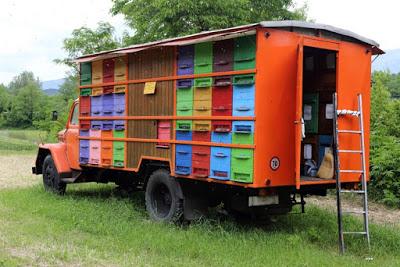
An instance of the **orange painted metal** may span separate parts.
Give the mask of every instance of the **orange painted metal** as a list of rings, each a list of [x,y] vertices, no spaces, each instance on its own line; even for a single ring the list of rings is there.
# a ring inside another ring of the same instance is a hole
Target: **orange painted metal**
[[[301,152],[302,130],[302,114],[303,92],[303,61],[304,55],[303,38],[301,38],[298,45],[297,66],[296,88],[295,97],[296,95],[295,118],[294,122],[295,132],[294,146],[295,152],[295,183],[296,189],[300,189],[300,176]]]
[[[174,176],[175,174],[175,160],[176,146],[175,144],[171,144],[172,152],[171,162],[171,166],[170,171],[171,169],[171,175]],[[173,116],[176,117],[177,99],[177,91],[176,93],[177,87],[176,82],[174,82],[173,89],[174,90],[173,95]],[[177,74],[177,68],[178,68],[177,64],[178,64],[177,60],[175,60],[174,69],[174,74]],[[172,139],[175,140],[176,138],[176,131],[172,129]],[[176,46],[174,51],[175,57],[176,58],[178,58],[178,50]],[[176,120],[173,120],[173,121],[172,125],[173,129],[176,129]]]
[[[125,107],[126,115],[129,107],[129,87],[127,82],[125,81],[126,86],[125,95]],[[125,56],[126,68],[125,72],[126,71],[125,75],[126,79],[129,79],[129,56],[127,55]],[[128,154],[127,143],[125,143],[124,148],[125,146],[124,153],[124,159],[125,165],[128,161]],[[128,120],[122,119],[125,120],[125,138],[128,138],[128,129],[127,131],[128,125]]]
[[[64,141],[66,145],[66,150],[65,152],[68,160],[69,166],[72,169],[80,170],[79,161],[79,124],[72,124],[71,121],[73,114],[74,110],[79,108],[79,104],[76,100],[72,105],[71,109],[70,110],[66,129],[64,135]]]
[[[276,186],[294,186],[298,188],[302,185],[317,184],[331,184],[332,180],[322,180],[317,183],[299,182],[299,155],[299,141],[295,141],[296,131],[298,137],[299,127],[293,123],[301,117],[301,98],[296,89],[301,83],[298,78],[299,52],[299,46],[304,39],[303,45],[324,49],[330,49],[337,52],[338,61],[337,68],[338,109],[357,109],[357,94],[362,92],[364,105],[365,130],[367,171],[369,166],[368,158],[369,154],[370,74],[370,67],[371,53],[365,53],[368,46],[349,42],[327,40],[322,38],[305,36],[297,33],[273,29],[260,29],[258,33],[257,59],[257,66],[256,83],[258,90],[256,90],[256,112],[255,143],[256,147],[255,160],[255,178],[254,183],[255,187]],[[341,168],[346,169],[360,169],[361,165],[350,155],[340,154]],[[359,149],[359,139],[350,135],[341,137],[341,148],[346,149]],[[339,129],[358,129],[357,118],[351,119],[342,117],[339,121]],[[342,182],[359,182],[359,176],[352,174],[343,175]],[[279,169],[273,170],[270,166],[271,159],[275,157],[279,159]],[[259,88],[266,88],[260,91]]]
[[[61,174],[64,173],[68,173],[72,172],[69,162],[67,158],[66,149],[67,151],[66,143],[62,142],[58,143],[52,144],[41,144],[40,143],[39,148],[47,150],[49,150],[56,167],[57,171]],[[76,161],[78,161],[78,158],[76,158]]]

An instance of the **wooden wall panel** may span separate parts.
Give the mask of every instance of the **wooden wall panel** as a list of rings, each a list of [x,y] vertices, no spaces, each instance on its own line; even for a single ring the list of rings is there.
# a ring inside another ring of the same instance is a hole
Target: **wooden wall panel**
[[[138,166],[141,157],[149,156],[151,157],[166,158],[170,160],[172,152],[171,154],[172,149],[171,148],[165,149],[167,148],[158,148],[156,147],[156,143],[147,143],[133,142],[129,142],[128,145],[128,152],[127,167],[130,168],[135,168],[140,166]]]
[[[153,139],[157,139],[157,121],[155,120],[132,120],[128,122],[128,137],[131,138],[142,138]]]
[[[129,84],[128,104],[128,116],[162,116],[173,115],[173,89],[174,91],[173,81],[165,81],[163,82],[157,82],[155,94],[147,95],[143,94],[144,87],[144,83],[138,84]]]
[[[156,87],[155,94],[146,95],[143,93],[144,89],[144,83],[138,84],[130,84],[128,92],[128,116],[169,116],[173,115],[174,107],[173,99],[174,91],[174,81],[164,81],[162,82],[157,82]],[[174,76],[175,54],[175,47],[162,47],[139,52],[129,55],[129,80],[161,77]],[[172,148],[158,148],[156,143],[128,142],[127,149],[128,154],[127,165],[130,168],[137,168],[141,157],[154,157],[171,159]],[[130,120],[128,123],[128,137],[133,138],[140,138],[157,139],[157,120]]]
[[[174,75],[175,53],[174,47],[161,47],[147,50],[135,53],[129,55],[129,80],[139,79],[159,77],[170,76]]]

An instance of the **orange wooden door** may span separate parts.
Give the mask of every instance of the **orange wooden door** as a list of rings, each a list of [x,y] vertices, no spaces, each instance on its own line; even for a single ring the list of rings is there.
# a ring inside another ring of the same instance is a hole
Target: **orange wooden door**
[[[294,123],[295,131],[295,161],[295,181],[296,189],[300,189],[300,170],[301,152],[302,130],[302,107],[303,85],[303,57],[304,51],[302,39],[298,45],[297,66],[297,73],[296,92],[296,96],[295,119]]]

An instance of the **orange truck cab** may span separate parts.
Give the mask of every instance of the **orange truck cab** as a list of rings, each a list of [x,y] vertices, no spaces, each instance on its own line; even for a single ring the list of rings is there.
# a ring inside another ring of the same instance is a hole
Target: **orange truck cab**
[[[326,25],[295,21],[273,21],[206,32],[82,56],[76,60],[80,67],[79,99],[73,103],[65,130],[59,133],[59,143],[40,145],[33,173],[42,174],[46,189],[63,194],[68,183],[94,182],[113,182],[121,186],[140,188],[146,191],[146,208],[152,220],[173,221],[196,218],[210,207],[223,203],[226,210],[256,216],[288,213],[296,203],[304,206],[303,196],[313,194],[325,196],[328,188],[335,188],[339,161],[341,169],[358,170],[364,166],[368,171],[371,56],[384,53],[376,42],[349,31]],[[363,103],[361,116],[364,129],[363,135],[349,134],[340,136],[341,147],[350,150],[360,150],[360,139],[364,157],[358,157],[351,153],[337,153],[337,132],[353,130],[358,133],[358,118],[336,116],[338,110],[357,110],[360,98]],[[340,178],[345,187],[355,188],[361,180],[359,171],[343,173]],[[296,195],[301,195],[301,202],[296,201]]]

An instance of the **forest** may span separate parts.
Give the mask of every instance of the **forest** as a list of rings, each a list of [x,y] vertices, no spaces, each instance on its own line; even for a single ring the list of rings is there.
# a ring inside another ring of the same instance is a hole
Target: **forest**
[[[153,40],[184,35],[206,30],[222,28],[266,20],[293,19],[308,20],[306,5],[299,8],[294,8],[293,0],[284,0],[264,1],[252,0],[202,1],[193,5],[194,1],[186,0],[161,1],[155,0],[148,1],[142,0],[130,1],[122,0],[113,0],[112,14],[122,14],[134,34],[124,33],[123,37],[116,36],[114,27],[106,22],[100,22],[95,29],[83,27],[74,30],[70,36],[64,40],[63,48],[67,57],[54,60],[59,64],[65,64],[70,67],[70,71],[66,74],[67,78],[55,96],[48,96],[41,89],[41,83],[34,73],[26,71],[14,77],[8,85],[0,84],[0,128],[13,129],[36,129],[48,132],[48,141],[55,141],[57,132],[64,128],[70,105],[77,96],[77,66],[73,63],[73,59],[81,55]],[[400,208],[400,130],[400,74],[394,74],[387,71],[372,72],[371,99],[371,146],[370,163],[371,173],[370,194],[372,198],[389,206]],[[57,121],[52,121],[52,111],[57,111],[59,115]]]

